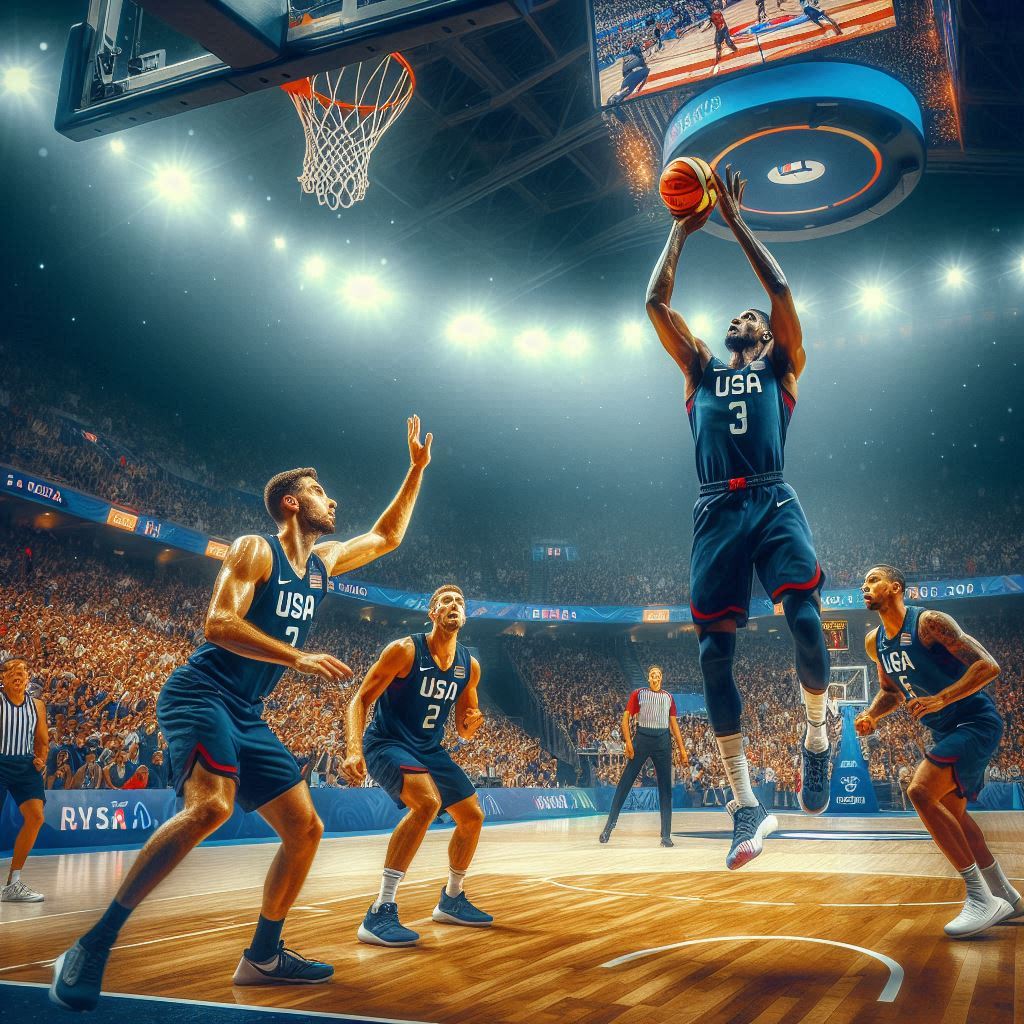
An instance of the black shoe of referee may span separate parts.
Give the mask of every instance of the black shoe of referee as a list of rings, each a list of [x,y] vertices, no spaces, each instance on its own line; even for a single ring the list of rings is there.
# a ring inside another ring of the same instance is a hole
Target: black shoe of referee
[[[660,846],[668,848],[674,847],[674,843],[670,836],[661,836]]]
[[[599,837],[599,842],[602,844],[607,844],[610,838],[612,829],[610,827],[606,826],[602,831]]]

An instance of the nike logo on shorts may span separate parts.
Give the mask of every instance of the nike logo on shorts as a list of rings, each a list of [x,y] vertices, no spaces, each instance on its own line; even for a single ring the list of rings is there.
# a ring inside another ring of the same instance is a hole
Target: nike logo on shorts
[[[793,500],[795,500],[795,496],[794,496],[783,500],[784,501],[777,501],[776,506],[778,508]]]

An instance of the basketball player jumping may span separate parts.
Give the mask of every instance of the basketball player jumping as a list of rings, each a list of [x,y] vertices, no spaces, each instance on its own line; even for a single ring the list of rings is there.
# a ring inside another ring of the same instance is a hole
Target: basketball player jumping
[[[432,630],[389,643],[366,676],[347,713],[345,775],[353,785],[361,785],[367,773],[408,812],[395,829],[388,845],[379,895],[368,910],[357,932],[359,940],[372,944],[394,947],[415,945],[420,935],[400,924],[396,900],[397,888],[440,810],[444,808],[456,823],[449,845],[449,878],[431,915],[435,922],[481,927],[489,926],[494,919],[471,904],[463,891],[464,879],[478,843],[484,818],[475,790],[465,773],[441,747],[446,721],[454,708],[456,729],[463,739],[470,740],[484,720],[477,699],[480,665],[457,639],[466,619],[465,600],[459,587],[448,584],[437,589],[428,603]],[[365,718],[376,700],[374,719],[364,733]]]
[[[721,211],[771,300],[771,314],[748,308],[732,320],[724,340],[731,357],[728,365],[718,360],[670,305],[678,260],[687,237],[704,225],[711,210],[676,220],[648,288],[647,310],[662,343],[686,379],[686,409],[695,443],[700,495],[695,507],[691,563],[691,609],[699,640],[699,656],[709,717],[734,796],[727,806],[733,817],[733,841],[725,863],[735,870],[760,854],[763,838],[778,826],[752,792],[740,728],[741,698],[733,674],[737,626],[746,625],[754,569],[773,601],[781,602],[794,641],[796,665],[808,721],[802,749],[800,804],[807,813],[820,814],[829,801],[829,745],[825,728],[829,660],[821,625],[818,594],[825,578],[816,558],[809,526],[794,489],[783,481],[784,446],[806,357],[793,297],[781,268],[744,222],[740,212],[745,181],[727,167],[725,185],[716,177]]]
[[[821,0],[801,0],[803,12],[822,32],[827,32],[826,28],[821,24],[824,22],[833,29],[837,36],[843,35],[842,30],[838,24],[821,6]]]
[[[966,882],[966,898],[962,913],[943,927],[948,936],[964,939],[1010,917],[1024,917],[1024,901],[1007,879],[986,843],[980,827],[966,811],[967,800],[975,797],[984,784],[984,770],[998,748],[1004,724],[986,687],[999,676],[1000,668],[989,652],[945,613],[905,604],[905,578],[897,568],[881,564],[868,571],[861,589],[867,608],[877,612],[882,623],[865,638],[866,651],[878,668],[880,689],[869,708],[855,718],[858,736],[873,734],[880,719],[904,705],[912,717],[931,730],[934,743],[918,766],[907,793],[938,847]]]
[[[622,124],[626,122],[625,115],[617,108],[621,103],[635,92],[642,89],[650,74],[650,68],[645,59],[646,49],[643,41],[638,39],[623,55],[622,66],[622,79],[619,90],[609,98],[608,103],[613,113]]]
[[[329,653],[304,653],[302,648],[330,576],[356,569],[397,548],[405,535],[430,455],[432,434],[420,443],[418,416],[407,423],[410,467],[398,494],[369,532],[348,541],[316,542],[334,531],[337,502],[327,496],[313,469],[298,469],[275,475],[265,487],[266,508],[279,527],[278,534],[242,536],[233,543],[217,579],[205,623],[206,642],[164,684],[157,703],[157,721],[167,744],[177,791],[184,796],[184,809],[158,829],[142,849],[101,920],[56,960],[50,998],[67,1009],[93,1009],[99,998],[105,964],[120,930],[135,907],[200,843],[228,819],[236,802],[246,810],[258,810],[282,841],[267,875],[259,920],[250,946],[244,951],[233,978],[233,985],[327,982],[334,968],[287,950],[280,938],[285,917],[304,883],[323,828],[296,762],[262,718],[262,704],[288,668],[333,682],[350,678],[353,670]]]

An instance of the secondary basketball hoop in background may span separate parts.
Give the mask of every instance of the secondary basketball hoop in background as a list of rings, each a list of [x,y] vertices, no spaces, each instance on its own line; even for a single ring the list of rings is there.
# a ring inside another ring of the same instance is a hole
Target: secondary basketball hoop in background
[[[364,198],[369,184],[368,169],[371,155],[385,133],[408,105],[415,89],[415,75],[407,60],[400,53],[390,53],[384,57],[363,61],[332,71],[325,71],[281,86],[290,96],[301,121],[305,138],[305,151],[302,174],[297,178],[303,191],[316,196],[319,203],[331,209],[348,208]]]

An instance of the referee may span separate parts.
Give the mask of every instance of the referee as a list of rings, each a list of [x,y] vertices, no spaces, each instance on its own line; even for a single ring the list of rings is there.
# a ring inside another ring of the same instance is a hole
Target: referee
[[[21,881],[21,871],[43,824],[44,788],[42,772],[45,767],[48,743],[45,705],[42,701],[27,694],[29,676],[27,663],[20,659],[8,659],[0,668],[0,807],[8,791],[21,812],[24,821],[15,839],[10,870],[6,885],[0,887],[0,902],[40,902],[45,898]]]
[[[608,842],[628,793],[648,759],[652,761],[657,779],[661,820],[661,846],[674,847],[671,837],[672,798],[672,743],[674,739],[684,766],[689,771],[689,763],[677,721],[677,714],[673,696],[662,691],[663,674],[660,666],[652,665],[648,672],[648,689],[633,691],[622,717],[621,730],[628,761],[614,793],[608,818],[600,837],[601,844]],[[630,718],[637,718],[635,744],[631,737]]]

